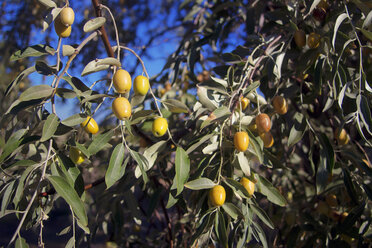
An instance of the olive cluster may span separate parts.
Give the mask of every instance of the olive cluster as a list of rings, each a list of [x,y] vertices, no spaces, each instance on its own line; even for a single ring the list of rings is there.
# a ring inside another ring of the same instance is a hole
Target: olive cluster
[[[55,30],[58,36],[62,38],[65,38],[70,36],[72,28],[71,27],[74,22],[75,16],[75,14],[72,8],[70,7],[64,7],[56,17],[54,21],[54,24]]]

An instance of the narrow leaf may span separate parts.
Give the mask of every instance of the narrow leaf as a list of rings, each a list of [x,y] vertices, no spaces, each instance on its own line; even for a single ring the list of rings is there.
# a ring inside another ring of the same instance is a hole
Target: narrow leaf
[[[223,204],[222,207],[228,215],[232,218],[236,220],[239,216],[242,216],[242,214],[239,208],[238,208],[233,204],[229,202],[227,202]]]
[[[121,63],[118,59],[109,57],[109,58],[102,59],[97,62],[98,67],[100,65],[110,65],[114,66],[121,67]]]
[[[102,65],[98,65],[99,61],[100,62],[99,58],[88,63],[83,70],[81,74],[81,76],[85,76],[92,73],[97,72],[104,70],[105,70],[109,69],[110,65],[105,65],[107,64]]]
[[[306,120],[304,116],[300,113],[296,113],[294,117],[295,121],[294,119],[295,122],[291,129],[288,140],[288,146],[291,146],[295,144],[301,140],[306,130]]]
[[[10,83],[5,92],[5,96],[7,96],[9,93],[14,87],[16,85],[26,77],[30,74],[36,71],[35,66],[31,66],[33,67],[30,67],[21,72],[14,80]]]
[[[7,141],[2,151],[2,153],[0,157],[0,163],[4,161],[4,159],[12,153],[17,148],[18,148],[21,143],[23,139],[22,137],[27,133],[27,130],[25,129],[21,129],[14,133],[13,133]]]
[[[88,150],[91,155],[95,154],[103,148],[111,139],[114,133],[114,131],[112,130],[110,130],[106,132],[94,137],[94,138],[91,144],[89,145]]]
[[[65,56],[70,56],[74,54],[76,50],[77,49],[70,45],[63,45],[62,50],[62,55]]]
[[[58,116],[52,113],[48,116],[46,121],[44,124],[42,132],[42,136],[40,141],[43,142],[49,139],[53,136],[56,131],[59,124],[59,120]]]
[[[179,101],[175,99],[168,99],[161,102],[169,109],[167,110],[171,111],[173,113],[186,113],[190,112],[190,111],[186,105],[180,101]]]
[[[29,246],[24,238],[23,238],[19,236],[16,241],[15,244],[15,248],[28,248]]]
[[[208,178],[198,178],[198,179],[191,181],[187,182],[184,186],[187,188],[194,190],[208,189],[214,187],[216,184]]]
[[[218,211],[215,218],[215,229],[216,235],[222,247],[227,248],[228,246],[228,237],[223,214],[219,211]]]
[[[107,169],[105,176],[105,180],[107,187],[108,188],[109,188],[124,175],[124,171],[122,170],[124,158],[125,151],[124,149],[124,145],[121,143],[117,145],[113,151],[110,159],[109,166]]]
[[[259,207],[254,204],[251,204],[250,206],[252,210],[266,225],[272,229],[274,229],[274,225],[265,211]]]
[[[87,226],[88,222],[88,220],[86,212],[84,207],[84,203],[82,201],[79,197],[76,191],[68,184],[66,180],[61,177],[57,176],[49,176],[48,179],[51,183],[55,189],[58,194],[71,206],[76,216],[84,226]]]
[[[146,158],[141,154],[135,151],[129,149],[129,151],[132,157],[137,163],[140,168],[145,185],[149,181],[148,177],[146,173],[146,168],[148,167],[148,163]]]
[[[238,161],[241,168],[243,172],[246,176],[249,176],[250,174],[250,168],[248,160],[246,157],[244,152],[239,152],[238,155]]]
[[[10,58],[10,61],[13,61],[28,57],[38,57],[44,55],[54,55],[56,51],[51,47],[47,45],[37,44],[39,45],[36,45],[30,46],[24,49],[16,51]]]
[[[178,195],[182,192],[184,185],[188,178],[190,169],[190,161],[188,156],[184,149],[180,147],[177,147],[176,154],[175,162],[176,172],[176,176],[175,176],[177,183],[177,195]]]
[[[341,24],[348,16],[346,13],[342,13],[344,14],[339,15],[334,26],[334,30],[333,34],[332,43],[333,48],[335,48],[335,43],[336,37],[339,27]]]
[[[53,88],[48,85],[37,85],[30,88],[29,88],[20,95],[19,100],[20,101],[28,101],[38,99],[43,99],[45,100],[52,96]]]
[[[282,206],[282,207],[286,205],[286,200],[280,193],[268,180],[263,177],[259,176],[259,180],[257,184],[258,188],[258,192],[259,192],[266,196],[268,200],[277,205]]]
[[[370,109],[367,98],[366,97],[362,95],[358,95],[357,100],[356,98],[357,103],[358,113],[365,127],[369,133],[371,136],[372,134],[372,121]]]
[[[84,32],[91,32],[99,28],[105,24],[106,20],[106,18],[102,17],[98,17],[88,21],[84,26],[83,28]]]
[[[86,120],[87,116],[84,114],[77,114],[73,115],[62,121],[62,125],[63,124],[70,127],[75,126],[80,124],[84,121]]]
[[[40,3],[49,8],[56,8],[57,6],[55,2],[51,0],[38,0]]]

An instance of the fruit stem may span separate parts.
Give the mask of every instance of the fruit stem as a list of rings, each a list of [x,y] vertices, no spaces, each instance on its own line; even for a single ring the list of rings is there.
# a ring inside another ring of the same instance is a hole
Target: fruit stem
[[[219,167],[218,174],[217,184],[220,184],[221,173],[222,169],[223,161],[223,150],[222,146],[223,136],[223,130],[226,123],[227,120],[228,122],[228,119],[226,119],[223,123],[220,130],[220,135],[218,136],[220,136],[219,140],[220,154],[221,158]]]
[[[121,48],[129,51],[136,56],[136,57],[140,62],[142,66],[143,70],[143,71],[148,79],[150,79],[146,69],[144,63],[137,53],[133,50],[129,48],[124,46],[120,46]],[[152,90],[151,83],[149,89],[151,94],[153,98],[157,109],[160,116],[163,117],[162,112],[160,110],[159,106],[157,102],[158,101],[154,94]]]

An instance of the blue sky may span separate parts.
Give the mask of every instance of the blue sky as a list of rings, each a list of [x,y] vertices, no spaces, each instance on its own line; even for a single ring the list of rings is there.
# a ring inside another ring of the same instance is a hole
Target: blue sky
[[[150,60],[147,56],[142,57],[150,77],[157,74],[162,70],[167,58],[178,47],[178,41],[175,35],[173,38],[171,32],[166,35],[161,37],[154,41],[153,46],[149,47],[148,51],[152,58]],[[62,120],[76,113],[80,113],[80,109],[77,107],[78,99],[68,99],[64,104],[58,96],[56,99],[56,111],[58,116]],[[82,65],[68,71],[70,75],[80,78],[88,87],[95,81],[100,78],[105,77],[108,71],[99,72],[82,77],[81,72],[85,65]],[[140,48],[145,45],[148,41],[149,36],[145,34],[151,29],[160,24],[155,20],[149,24],[141,24],[137,26],[137,31],[139,34],[143,34],[144,39],[136,41],[136,47],[130,47],[138,53],[140,52]],[[136,57],[129,52],[121,52],[121,59],[123,69],[127,66],[132,69],[137,61]],[[44,33],[39,29],[33,29],[34,31],[31,36],[31,40],[30,44],[44,44],[45,35],[49,34],[48,32]],[[36,73],[29,75],[33,85],[40,84],[50,84],[54,77],[45,77]],[[76,22],[82,21],[81,15],[83,14],[78,12],[84,9],[83,3],[76,3],[72,2],[72,6],[76,12]],[[57,48],[58,38],[54,31],[53,23],[50,28],[51,41],[50,45],[56,49]],[[102,111],[106,108],[103,105],[98,113],[94,116],[99,122],[108,114],[107,111]],[[63,39],[62,44],[71,44],[80,43],[82,40],[75,40],[71,37]],[[174,24],[176,16],[174,8],[167,20],[167,21]],[[138,66],[135,75],[131,75],[133,80],[135,76],[142,74],[142,67]],[[49,58],[49,64],[55,64],[56,60],[55,56]],[[109,40],[112,46],[116,45],[116,40]],[[105,103],[111,104],[112,99],[106,99]],[[68,58],[62,57],[62,62],[65,64]],[[46,107],[48,111],[51,111],[51,107],[48,103]],[[97,58],[103,58],[107,57],[106,53]],[[112,25],[111,20],[107,20],[107,25]],[[98,44],[103,47],[103,43],[99,42]],[[72,30],[74,30],[74,26],[72,26]],[[112,89],[110,93],[114,93]]]
[[[169,32],[155,40],[147,50],[152,58],[142,57],[150,77],[154,76],[160,72],[164,65],[168,56],[176,50],[179,44],[179,39],[175,33]],[[147,33],[155,27],[162,32],[162,27],[161,20],[154,19],[151,23],[140,23],[137,27],[138,37],[135,42],[135,47],[129,47],[139,53],[142,46],[146,44],[150,36]],[[80,112],[77,99],[67,99],[67,103],[62,103],[60,98],[56,98],[56,108],[57,114],[62,120],[76,113]],[[30,44],[45,44],[45,35],[51,35],[51,46],[57,49],[58,36],[55,34],[53,24],[50,33],[43,33],[41,29],[33,29]],[[81,72],[85,65],[82,65],[69,70],[69,74],[79,78],[89,87],[95,81],[105,76],[108,72],[96,73],[81,77]],[[83,12],[86,7],[91,8],[91,1],[72,1],[71,5],[74,9],[76,13],[76,22],[82,22]],[[240,25],[236,31],[231,33],[229,39],[231,43],[226,50],[228,52],[232,51],[238,44],[243,45],[242,40],[239,33],[244,32],[244,25]],[[126,66],[131,69],[137,60],[133,55],[128,52],[122,53],[121,57],[122,66],[125,70]],[[169,15],[161,17],[166,18],[167,26],[172,26],[177,24],[178,8],[173,6]],[[34,72],[30,77],[34,85],[42,83],[45,84],[50,84],[54,78],[50,77],[44,77]],[[94,117],[99,122],[111,112],[110,110],[103,111],[107,106],[111,106],[111,99],[106,99],[106,106],[102,106],[100,110]],[[82,40],[76,40],[72,37],[63,39],[63,44],[79,44]],[[153,15],[158,15],[156,5],[160,3],[156,1],[150,1],[151,6],[154,10]],[[142,73],[142,69],[140,65],[132,78]],[[212,52],[210,47],[207,45],[202,49],[206,49],[205,53],[211,54]],[[52,56],[49,60],[49,64],[55,64],[57,58]],[[116,40],[110,40],[111,45],[116,45]],[[106,58],[107,54],[101,54],[99,58]],[[45,107],[51,112],[50,103]],[[106,25],[112,25],[111,20],[108,20]],[[62,58],[62,60],[65,64],[68,58]],[[98,45],[103,47],[103,43],[99,41]],[[207,66],[214,66],[213,62]],[[124,18],[124,26],[127,25]],[[94,19],[94,16],[89,17]]]

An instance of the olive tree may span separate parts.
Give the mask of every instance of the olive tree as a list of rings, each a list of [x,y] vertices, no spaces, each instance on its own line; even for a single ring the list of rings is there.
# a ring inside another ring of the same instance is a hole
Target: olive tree
[[[108,246],[205,247],[246,247],[252,245],[267,247],[319,247],[332,246],[353,247],[366,245],[371,240],[371,150],[372,122],[371,113],[372,7],[368,1],[259,1],[187,0],[177,5],[179,21],[183,24],[177,26],[178,46],[167,58],[162,70],[156,75],[148,75],[147,69],[152,64],[144,62],[142,50],[125,44],[125,36],[120,31],[123,25],[112,6],[93,0],[90,19],[76,29],[71,21],[62,21],[62,11],[75,3],[38,0],[49,11],[44,21],[44,29],[59,34],[58,44],[55,48],[47,42],[22,48],[10,57],[11,61],[37,58],[30,67],[19,73],[6,89],[4,100],[14,95],[1,119],[2,135],[0,162],[2,179],[0,216],[16,215],[18,226],[8,245],[27,246],[27,240],[22,238],[23,228],[33,227],[38,233],[38,246],[48,245],[42,231],[46,222],[53,222],[53,210],[68,206],[70,225],[57,232],[67,237],[66,246],[71,247],[93,244],[97,235],[104,235]],[[17,87],[32,72],[51,79],[29,87],[18,95]],[[78,104],[80,112],[61,119],[56,110],[65,103]],[[144,81],[139,90],[128,90],[128,82],[140,75]],[[85,49],[107,53],[88,61],[83,57]],[[69,42],[70,33],[79,32],[81,39],[77,45]],[[140,69],[126,69],[129,56]],[[93,83],[86,79],[88,75],[95,75]],[[124,91],[119,87],[126,80]],[[125,76],[114,77],[118,71]]]

